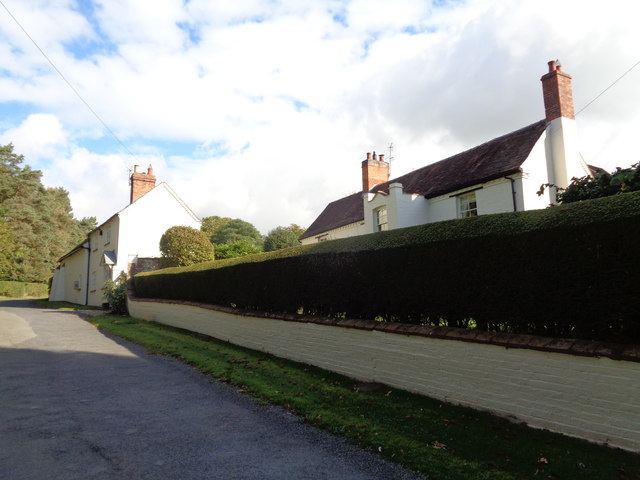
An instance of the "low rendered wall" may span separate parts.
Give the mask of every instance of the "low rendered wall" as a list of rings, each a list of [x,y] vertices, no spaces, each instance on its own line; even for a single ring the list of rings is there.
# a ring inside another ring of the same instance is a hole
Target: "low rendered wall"
[[[242,346],[317,366],[368,382],[378,382],[446,401],[489,411],[525,422],[529,425],[640,452],[640,348],[526,336],[511,336],[500,334],[349,320],[312,319],[292,316],[268,317],[236,314],[209,306],[129,298],[130,315],[198,332]]]

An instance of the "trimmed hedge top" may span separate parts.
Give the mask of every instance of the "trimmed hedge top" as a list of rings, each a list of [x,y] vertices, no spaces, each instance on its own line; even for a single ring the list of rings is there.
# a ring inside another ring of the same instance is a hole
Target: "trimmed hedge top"
[[[513,236],[529,232],[571,227],[631,218],[640,218],[640,191],[552,207],[546,209],[485,215],[444,221],[317,243],[293,247],[276,251],[260,253],[241,257],[200,263],[185,267],[176,267],[138,274],[137,277],[225,268],[239,264],[260,262],[300,255],[352,252],[385,249],[434,242],[468,239],[487,236]]]

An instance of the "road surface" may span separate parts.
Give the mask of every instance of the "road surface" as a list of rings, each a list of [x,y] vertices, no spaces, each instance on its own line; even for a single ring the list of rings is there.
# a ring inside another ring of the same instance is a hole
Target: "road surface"
[[[260,405],[228,385],[214,381],[173,359],[147,354],[138,346],[104,334],[74,313],[34,308],[26,301],[0,301],[0,479],[15,480],[62,479],[66,480],[121,479],[187,480],[196,479],[297,479],[417,479],[422,478],[350,445],[338,438],[301,424],[295,416],[278,407]]]

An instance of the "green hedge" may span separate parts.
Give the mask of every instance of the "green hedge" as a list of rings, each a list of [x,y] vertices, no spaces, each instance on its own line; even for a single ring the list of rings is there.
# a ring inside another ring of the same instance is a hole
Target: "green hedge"
[[[640,237],[640,196],[639,192],[535,211],[490,215],[425,225],[299,247],[227,261],[220,261],[141,274],[135,277],[136,293],[142,297],[187,300],[268,312],[294,312],[303,310],[305,314],[373,319],[431,325],[474,326],[485,330],[640,343],[640,297],[636,280],[640,265],[636,248]]]
[[[49,294],[48,289],[48,285],[43,283],[33,283],[9,281],[0,281],[0,296],[16,298],[27,297],[48,297]]]

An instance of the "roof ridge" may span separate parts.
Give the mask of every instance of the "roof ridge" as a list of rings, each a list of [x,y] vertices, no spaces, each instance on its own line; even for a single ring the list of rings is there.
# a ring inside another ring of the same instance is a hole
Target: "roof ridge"
[[[470,152],[497,141],[516,134],[520,132],[546,122],[544,119],[499,136],[467,149],[463,151],[449,156],[445,158],[423,166],[399,176],[381,184],[375,186],[368,192],[375,193],[378,191],[378,187],[389,184],[395,183],[395,181],[399,179],[436,165],[450,160]]]

